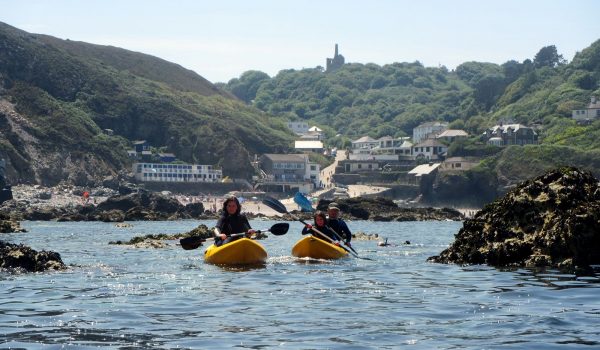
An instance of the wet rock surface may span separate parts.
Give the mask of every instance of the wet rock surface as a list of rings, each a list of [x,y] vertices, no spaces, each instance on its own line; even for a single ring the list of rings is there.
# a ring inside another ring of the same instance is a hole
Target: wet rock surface
[[[563,167],[521,184],[501,198],[484,207],[471,219],[466,220],[451,246],[436,256],[429,258],[432,262],[466,264],[485,264],[496,266],[552,267],[569,269],[576,268],[586,268],[592,265],[600,264],[600,187],[597,179],[589,172],[570,167]]]
[[[0,213],[0,233],[26,232],[26,230],[22,228],[21,227],[19,222],[11,219],[9,216],[4,214]]]
[[[372,198],[358,197],[353,198],[341,199],[335,200],[342,213],[343,219],[356,220],[389,221],[406,221],[445,220],[463,220],[464,216],[459,211],[449,208],[406,208],[400,207],[390,199],[379,197]],[[326,211],[331,200],[320,200],[317,206],[318,210]]]
[[[64,270],[66,267],[61,258],[59,253],[51,251],[37,251],[27,246],[8,243],[0,241],[0,268],[5,270],[14,271],[39,272],[49,270]]]
[[[213,238],[213,231],[206,226],[202,224],[188,232],[175,234],[151,234],[143,236],[136,236],[128,241],[112,241],[108,244],[128,246],[136,248],[165,248],[172,245],[167,242],[185,238],[195,236],[205,239]]]

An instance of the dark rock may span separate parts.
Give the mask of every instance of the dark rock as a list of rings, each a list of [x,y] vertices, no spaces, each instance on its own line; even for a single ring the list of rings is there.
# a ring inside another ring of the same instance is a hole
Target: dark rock
[[[429,260],[433,262],[467,264],[486,264],[494,266],[545,266],[562,268],[585,267],[600,263],[600,194],[598,181],[591,173],[570,167],[563,167],[521,184],[501,198],[486,206],[471,219],[466,220],[451,246]]]
[[[356,198],[338,199],[335,200],[345,219],[383,221],[413,221],[436,220],[463,220],[464,216],[459,211],[448,208],[401,208],[391,200],[383,197],[365,198],[367,197],[354,197]],[[333,201],[327,200],[320,200],[317,206],[318,210],[326,211],[328,206]]]
[[[61,258],[59,253],[51,251],[47,251],[43,250],[39,252],[34,250],[29,247],[22,245],[17,245],[0,241],[0,268],[15,270],[22,270],[30,272],[36,272],[48,270],[64,270],[66,267]]]
[[[8,219],[4,219],[0,218],[0,233],[5,233],[22,232],[26,232],[26,230],[20,227],[20,225],[18,221],[16,221]],[[2,216],[4,215],[0,215],[0,217]]]
[[[186,205],[182,210],[183,213],[187,214],[191,218],[197,218],[201,217],[204,213],[204,207],[202,203],[201,202],[197,202],[195,203],[191,203]]]
[[[23,215],[25,220],[38,221],[48,221],[62,216],[66,214],[64,208],[46,207],[41,207],[39,208],[35,207],[31,207],[26,209],[25,213]]]
[[[12,191],[12,187],[10,186],[1,186],[0,189],[0,204],[1,204],[6,201],[12,200],[13,198]]]

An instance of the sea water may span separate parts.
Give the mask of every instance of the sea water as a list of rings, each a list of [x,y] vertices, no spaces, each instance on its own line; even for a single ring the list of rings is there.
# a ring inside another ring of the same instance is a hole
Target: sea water
[[[555,270],[499,269],[486,266],[463,266],[428,263],[427,257],[438,254],[450,244],[461,227],[462,222],[385,222],[351,221],[348,226],[355,232],[376,233],[393,245],[379,248],[376,241],[354,241],[353,246],[359,255],[372,260],[351,257],[335,261],[297,259],[290,256],[291,247],[300,238],[301,224],[292,221],[288,234],[261,240],[270,255],[265,266],[248,269],[225,268],[204,264],[202,257],[204,247],[186,252],[173,241],[164,249],[143,248],[109,245],[108,241],[127,240],[138,235],[187,232],[201,223],[212,226],[214,221],[174,221],[170,222],[134,222],[132,227],[120,228],[111,223],[89,222],[66,223],[48,222],[22,222],[28,232],[1,235],[2,240],[58,252],[69,267],[68,271],[25,274],[0,273],[0,348],[84,349],[88,348],[157,349],[189,348],[198,349],[238,348],[243,349],[560,349],[600,349],[600,280],[598,271],[584,277]],[[256,229],[266,229],[276,222],[255,220],[250,223]]]

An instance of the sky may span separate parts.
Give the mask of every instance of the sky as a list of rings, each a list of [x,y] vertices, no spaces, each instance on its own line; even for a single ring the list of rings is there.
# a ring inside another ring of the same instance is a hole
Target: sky
[[[156,56],[192,70],[212,82],[226,82],[249,70],[258,70],[274,77],[280,70],[325,67],[326,57],[333,57],[335,43],[348,63],[374,63],[379,65],[419,61],[427,67],[445,66],[452,69],[464,62],[475,61],[501,64],[509,60],[521,61],[533,58],[542,47],[555,45],[564,58],[571,62],[574,55],[600,38],[600,0],[298,0],[4,0],[0,0],[0,21],[27,32],[51,35],[60,38],[119,47]]]

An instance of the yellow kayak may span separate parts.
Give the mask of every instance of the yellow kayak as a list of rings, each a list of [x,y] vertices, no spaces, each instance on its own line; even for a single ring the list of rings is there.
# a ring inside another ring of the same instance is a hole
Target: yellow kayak
[[[262,246],[254,240],[246,238],[242,238],[218,247],[213,244],[208,247],[205,252],[204,259],[206,263],[221,265],[253,265],[265,263],[267,258],[267,252]]]
[[[347,251],[342,248],[319,238],[309,235],[308,235],[297,242],[292,249],[292,255],[296,257],[308,257],[318,259],[336,259],[344,257],[348,255]]]

